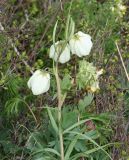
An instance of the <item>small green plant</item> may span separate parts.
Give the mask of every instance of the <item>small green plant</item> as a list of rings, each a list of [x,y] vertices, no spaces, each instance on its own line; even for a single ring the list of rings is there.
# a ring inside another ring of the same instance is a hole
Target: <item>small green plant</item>
[[[122,41],[122,55],[128,67],[128,51],[126,51],[128,43],[128,22],[127,24],[128,16],[124,17],[128,9],[125,2],[121,0],[110,1],[94,0],[74,0],[71,6],[71,1],[51,0],[52,1],[43,0],[21,1],[21,3],[15,0],[11,0],[4,4],[5,8],[1,7],[0,12],[4,16],[0,24],[0,58],[0,117],[0,160],[7,160],[23,159],[30,160],[94,160],[110,160],[115,147],[120,151],[120,146],[110,142],[118,140],[112,129],[114,123],[109,122],[112,120],[111,114],[103,113],[109,111],[119,112],[122,114],[124,109],[125,121],[128,121],[129,114],[128,101],[128,83],[124,76],[122,67],[119,64],[119,58],[116,53],[116,47],[114,42],[119,41],[121,35]],[[124,153],[127,150],[122,148],[122,156],[127,159],[128,157],[128,152]],[[128,135],[129,129],[128,123],[123,131]],[[31,70],[32,75],[26,84]],[[116,129],[122,123],[118,122]],[[123,142],[125,146],[128,146],[127,142]],[[124,138],[121,135],[122,143]],[[13,11],[12,16],[8,16]],[[100,76],[104,70],[104,75]]]
[[[71,75],[69,73],[62,81],[59,75],[59,63],[63,64],[69,61],[71,56],[70,52],[72,52],[72,55],[75,54],[79,57],[83,57],[89,55],[93,44],[92,43],[90,35],[79,32],[74,35],[74,29],[75,25],[71,17],[69,15],[66,26],[65,36],[66,40],[56,42],[56,32],[58,25],[58,21],[54,27],[53,36],[53,44],[50,49],[50,56],[53,60],[53,73],[55,77],[56,83],[57,92],[58,106],[54,107],[44,106],[44,109],[46,109],[48,114],[49,121],[47,129],[44,134],[42,131],[38,131],[31,134],[27,144],[28,148],[32,151],[32,156],[34,160],[45,160],[49,159],[74,160],[85,157],[92,160],[94,154],[92,153],[97,152],[101,153],[107,158],[112,159],[111,157],[105,149],[112,144],[108,144],[100,145],[96,142],[100,136],[99,132],[96,127],[94,120],[101,121],[103,120],[88,116],[90,117],[85,118],[82,116],[82,112],[85,111],[85,107],[89,106],[93,99],[93,93],[99,88],[99,84],[98,78],[102,71],[97,71],[96,67],[94,67],[92,63],[90,63],[84,59],[79,61],[79,66],[78,73],[76,79],[77,85],[75,86],[79,89],[90,90],[89,95],[85,96],[84,100],[79,101],[78,107],[71,108],[70,106],[64,106],[64,102],[70,89],[73,87],[72,81],[70,80]],[[32,91],[34,95],[39,95],[48,91],[50,87],[50,74],[45,71],[41,71],[37,70],[32,76],[28,82],[28,86]]]

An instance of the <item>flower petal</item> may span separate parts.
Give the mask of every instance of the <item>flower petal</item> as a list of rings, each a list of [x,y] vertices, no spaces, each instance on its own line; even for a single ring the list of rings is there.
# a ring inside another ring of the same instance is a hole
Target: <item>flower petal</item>
[[[68,62],[70,59],[70,50],[69,45],[67,45],[64,50],[61,54],[59,58],[59,62],[63,64],[64,63]]]

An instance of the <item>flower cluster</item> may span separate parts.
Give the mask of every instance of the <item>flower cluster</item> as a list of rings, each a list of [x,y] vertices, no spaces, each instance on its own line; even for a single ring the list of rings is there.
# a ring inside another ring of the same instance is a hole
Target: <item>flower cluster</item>
[[[90,52],[93,44],[91,40],[91,36],[80,31],[79,31],[70,38],[69,42],[63,41],[58,41],[50,47],[50,50],[49,57],[52,58],[56,63],[57,61],[63,64],[69,61],[71,57],[71,53],[77,55],[78,57],[82,57],[88,55],[89,55]],[[77,75],[77,83],[80,89],[81,88],[86,88],[86,89],[90,88],[91,91],[94,92],[98,89],[99,89],[99,83],[98,78],[101,73],[102,75],[101,71],[97,72],[96,67],[93,66],[93,64],[88,62],[84,60],[81,60],[79,64],[79,71]],[[48,91],[50,87],[50,74],[45,71],[38,70],[34,72],[34,73],[31,77],[28,82],[28,86],[32,91],[33,95],[39,95]]]
[[[69,61],[71,57],[70,52],[73,54],[75,54],[79,57],[85,56],[89,54],[91,50],[92,46],[93,45],[91,40],[91,36],[80,31],[79,32],[72,36],[72,38],[67,43],[64,41],[59,41],[54,44],[50,47],[50,51],[49,56],[51,58],[55,61],[58,61],[63,64]],[[50,87],[50,74],[45,71],[38,70],[34,72],[34,73],[31,77],[28,82],[28,86],[32,91],[33,95],[39,95],[48,91]]]
[[[64,63],[68,62],[70,59],[70,51],[72,54],[76,54],[79,58],[80,57],[84,56],[89,55],[90,52],[93,44],[91,40],[91,36],[88,34],[83,33],[83,32],[80,31],[78,32],[74,35],[72,37],[67,44],[65,41],[59,41],[52,45],[50,49],[50,52],[49,57],[53,59],[55,61],[59,60],[58,61],[63,64]]]

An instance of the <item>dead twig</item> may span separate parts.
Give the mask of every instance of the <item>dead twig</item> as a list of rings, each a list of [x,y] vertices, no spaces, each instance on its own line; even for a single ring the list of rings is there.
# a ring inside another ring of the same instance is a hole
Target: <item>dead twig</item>
[[[120,59],[122,63],[123,69],[124,67],[125,74],[127,78],[128,82],[129,80],[129,76],[126,68],[123,60],[122,55],[118,46],[117,42],[115,43],[118,51],[118,53],[120,57]]]

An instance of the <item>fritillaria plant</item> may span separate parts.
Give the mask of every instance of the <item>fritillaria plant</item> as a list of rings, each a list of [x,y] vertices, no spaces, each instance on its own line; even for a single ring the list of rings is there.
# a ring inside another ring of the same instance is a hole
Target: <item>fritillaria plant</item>
[[[60,147],[60,154],[61,160],[66,160],[68,156],[68,154],[65,155],[64,150],[64,144],[62,122],[62,107],[66,97],[66,94],[63,93],[61,87],[61,79],[59,76],[59,72],[58,67],[59,67],[58,63],[64,64],[69,62],[73,54],[74,54],[80,58],[89,55],[91,51],[93,44],[91,38],[91,36],[80,31],[75,34],[74,33],[74,29],[75,25],[73,20],[71,19],[73,18],[68,17],[66,28],[66,32],[65,40],[57,41],[56,43],[55,38],[57,26],[57,22],[54,28],[53,35],[53,43],[50,49],[49,57],[54,60],[53,61],[53,71],[55,76],[57,88],[58,109],[58,125],[53,121],[50,110],[48,108],[48,114],[50,118],[52,125],[59,137]],[[78,73],[76,76],[78,88],[86,88],[86,89],[90,88],[90,91],[95,92],[98,88],[99,90],[99,83],[98,78],[102,71],[97,71],[96,67],[94,67],[92,63],[90,63],[85,60],[81,60],[79,63],[79,68]],[[28,82],[28,87],[33,91],[31,92],[35,95],[39,95],[44,93],[48,91],[50,87],[50,75],[47,71],[38,70],[34,72],[34,73],[31,77]]]

